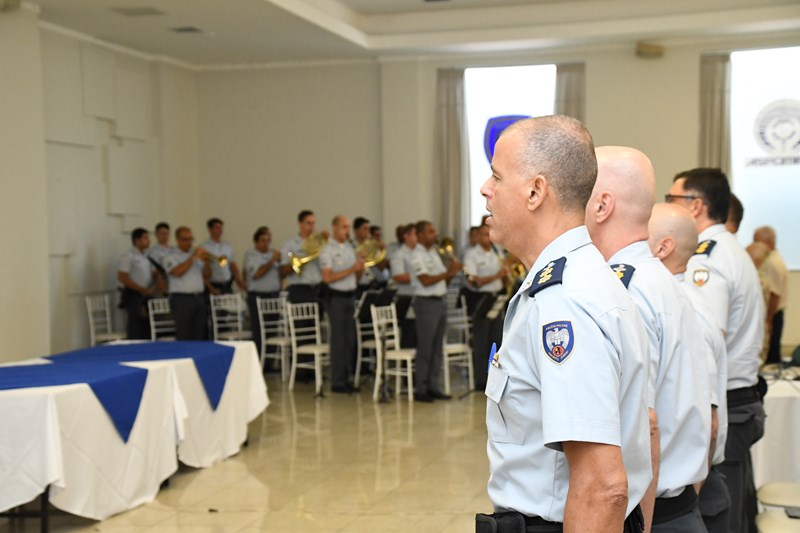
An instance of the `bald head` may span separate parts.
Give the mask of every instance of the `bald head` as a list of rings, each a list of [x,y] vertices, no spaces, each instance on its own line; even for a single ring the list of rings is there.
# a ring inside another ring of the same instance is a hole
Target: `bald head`
[[[770,248],[766,244],[762,242],[753,242],[747,247],[747,251],[754,263],[757,269],[759,268],[770,252]]]
[[[652,164],[645,154],[633,148],[616,146],[605,146],[597,149],[598,175],[586,212],[586,224],[592,239],[607,259],[617,251],[630,244],[647,238],[647,226],[655,200],[655,177]]]
[[[697,247],[698,237],[694,218],[690,211],[683,206],[672,204],[661,203],[655,205],[648,225],[649,235],[648,243],[653,254],[660,259],[673,274],[686,271],[686,265]]]

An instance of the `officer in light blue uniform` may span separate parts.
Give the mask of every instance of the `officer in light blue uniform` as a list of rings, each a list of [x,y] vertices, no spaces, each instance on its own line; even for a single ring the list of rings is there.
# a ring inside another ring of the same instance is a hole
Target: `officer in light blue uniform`
[[[262,335],[258,313],[257,299],[279,298],[280,278],[279,268],[281,257],[280,251],[269,248],[271,241],[271,231],[265,226],[258,227],[253,236],[254,248],[246,251],[244,256],[243,267],[248,292],[247,297],[253,339],[260,355],[262,351]],[[270,320],[276,320],[278,317],[266,317]]]
[[[655,176],[651,162],[643,152],[627,147],[601,147],[597,149],[598,178],[587,208],[586,223],[593,241],[630,293],[642,318],[648,338],[650,359],[648,401],[653,406],[658,423],[660,455],[652,531],[663,532],[705,532],[694,485],[705,480],[708,472],[708,456],[711,437],[711,404],[708,394],[708,371],[705,357],[697,357],[697,346],[702,346],[703,333],[696,321],[685,318],[695,315],[689,302],[665,266],[653,256],[648,244],[648,223],[655,201]]]
[[[719,169],[697,168],[677,175],[666,198],[667,202],[683,205],[693,214],[700,241],[696,252],[687,265],[686,279],[695,286],[707,303],[717,327],[724,330],[727,354],[727,382],[728,430],[724,462],[718,468],[725,478],[732,502],[731,511],[730,531],[755,531],[755,517],[757,509],[750,451],[750,447],[763,436],[765,416],[758,386],[759,355],[764,337],[765,309],[757,272],[752,261],[733,235],[727,231],[724,224],[728,215],[730,199],[730,187],[726,176]]]
[[[509,304],[503,332],[503,344],[491,357],[486,391],[489,471],[488,492],[496,513],[476,516],[476,532],[525,530],[507,528],[509,522],[522,525],[530,531],[642,532],[643,520],[639,505],[652,478],[646,398],[647,375],[645,335],[632,300],[590,240],[583,222],[597,169],[591,136],[581,123],[569,117],[556,116],[523,120],[509,127],[498,140],[492,163],[492,175],[481,188],[491,215],[487,221],[492,241],[505,247],[528,267],[529,274]]]
[[[207,315],[203,289],[206,281],[211,275],[208,254],[200,247],[192,249],[193,237],[191,230],[186,226],[177,227],[175,234],[178,248],[164,258],[164,267],[169,275],[170,299],[170,308],[176,324],[176,340],[205,340]]]
[[[309,255],[304,248],[305,241],[314,234],[315,224],[315,214],[309,210],[303,210],[297,216],[299,233],[287,241],[281,249],[282,257],[280,274],[287,279],[288,298],[292,303],[318,301],[320,286],[322,279],[318,260],[309,261],[303,267],[299,275],[293,271],[290,253],[300,258]]]
[[[390,271],[397,290],[395,301],[397,307],[398,319],[401,332],[401,346],[405,348],[416,347],[416,332],[415,323],[409,312],[414,293],[415,269],[412,261],[413,255],[418,243],[415,224],[409,224],[402,227],[401,234],[403,241],[390,257]]]

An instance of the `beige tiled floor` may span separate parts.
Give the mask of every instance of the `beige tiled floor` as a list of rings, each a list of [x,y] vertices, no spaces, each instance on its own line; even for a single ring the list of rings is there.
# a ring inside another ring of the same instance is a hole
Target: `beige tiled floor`
[[[208,469],[198,470],[182,468],[153,502],[99,523],[52,511],[51,532],[127,532],[147,530],[161,532],[252,532],[264,531],[299,532],[461,532],[474,530],[473,513],[490,510],[485,488],[489,468],[485,453],[484,396],[476,392],[462,399],[410,405],[404,397],[387,404],[373,404],[369,390],[353,396],[329,394],[320,400],[313,397],[313,384],[298,384],[290,394],[273,373],[268,376],[270,408],[250,425],[249,446],[238,455]],[[30,519],[12,524],[0,518],[0,533],[38,531],[38,521]],[[455,392],[464,388],[454,384]]]

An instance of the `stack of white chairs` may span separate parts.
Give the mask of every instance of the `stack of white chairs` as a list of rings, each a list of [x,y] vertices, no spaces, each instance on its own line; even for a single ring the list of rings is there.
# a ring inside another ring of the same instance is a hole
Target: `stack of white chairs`
[[[111,316],[110,299],[108,294],[86,296],[85,299],[88,313],[90,333],[90,346],[121,340],[127,337],[125,333],[113,331],[113,324]]]
[[[243,316],[245,307],[239,294],[225,294],[221,295],[211,295],[211,305],[213,340],[247,340],[252,339],[252,332],[244,329],[244,321]]]
[[[321,397],[323,384],[323,367],[329,364],[329,345],[322,342],[319,312],[319,305],[315,302],[308,303],[286,304],[291,342],[291,358],[292,362],[289,380],[289,391],[293,390],[297,368],[313,369],[315,374],[316,394]],[[300,357],[312,359],[301,361]]]
[[[273,359],[280,362],[282,381],[288,380],[290,366],[289,359],[291,352],[292,342],[287,328],[286,317],[286,302],[285,297],[271,298],[263,298],[259,297],[256,299],[261,336],[261,352],[260,356],[262,369],[265,365],[266,359]]]
[[[148,310],[151,334],[151,341],[168,341],[175,340],[176,331],[174,318],[171,313],[170,303],[168,298],[155,298],[148,301]]]
[[[416,354],[416,349],[400,348],[400,332],[397,322],[397,316],[395,304],[387,306],[371,306],[372,325],[376,343],[376,375],[373,393],[373,402],[378,400],[382,381],[391,376],[395,377],[394,391],[396,396],[400,393],[401,385],[401,379],[405,376],[408,398],[409,402],[413,401],[414,390],[413,381],[413,365]]]
[[[365,322],[361,320],[362,311],[364,307],[364,303],[369,296],[377,293],[377,291],[365,291],[356,304],[354,316],[356,327],[356,360],[354,382],[357,387],[360,383],[361,371],[363,363],[376,363],[376,342],[371,321]]]
[[[470,325],[465,298],[462,294],[460,298],[460,305],[454,307],[455,311],[448,318],[448,326],[452,323],[461,334],[460,338],[457,338],[455,342],[451,342],[445,337],[443,352],[443,372],[444,394],[451,394],[451,385],[450,372],[451,366],[466,369],[467,373],[469,391],[474,390],[474,373],[472,359],[472,349],[470,343]]]

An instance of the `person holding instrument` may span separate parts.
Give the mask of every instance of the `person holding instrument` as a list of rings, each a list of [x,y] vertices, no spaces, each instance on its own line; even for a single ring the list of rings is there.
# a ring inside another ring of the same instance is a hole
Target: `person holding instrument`
[[[176,326],[176,340],[206,340],[207,313],[203,289],[204,283],[211,275],[210,260],[208,252],[200,247],[192,249],[193,237],[191,229],[185,226],[179,226],[175,232],[177,247],[173,252],[164,258],[164,266],[169,275],[170,299],[171,310]]]
[[[302,210],[297,217],[299,230],[298,235],[287,241],[281,249],[282,261],[280,268],[281,277],[287,278],[289,301],[293,303],[318,301],[320,286],[322,279],[317,258],[324,243],[325,235],[315,240],[315,214],[309,210]]]

